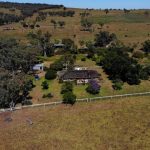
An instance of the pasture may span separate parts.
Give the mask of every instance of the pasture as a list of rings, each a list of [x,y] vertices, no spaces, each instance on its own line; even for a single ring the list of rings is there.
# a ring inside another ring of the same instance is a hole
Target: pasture
[[[55,150],[78,149],[101,149],[106,150],[110,149],[114,150],[137,149],[141,149],[148,150],[150,147],[150,130],[149,126],[150,124],[149,120],[150,112],[150,97],[146,97],[142,97],[117,99],[112,101],[111,100],[88,103],[78,103],[73,106],[69,106],[63,105],[50,108],[41,109],[41,108],[30,109],[18,111],[11,113],[0,114],[0,149],[8,149],[12,150],[23,149],[51,149]],[[13,121],[7,122],[5,119],[11,117]],[[29,119],[33,122],[31,126],[28,121]]]

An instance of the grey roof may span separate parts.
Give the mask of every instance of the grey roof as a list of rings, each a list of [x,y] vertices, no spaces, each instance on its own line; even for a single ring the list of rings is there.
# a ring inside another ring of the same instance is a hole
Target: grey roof
[[[63,76],[61,76],[62,81],[63,80],[68,80],[83,79],[93,79],[101,77],[100,76],[100,75],[97,71],[93,70],[74,70],[66,72]]]

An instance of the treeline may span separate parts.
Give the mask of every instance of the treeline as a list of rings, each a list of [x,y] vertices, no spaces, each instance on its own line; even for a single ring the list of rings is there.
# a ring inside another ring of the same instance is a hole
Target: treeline
[[[36,20],[39,21],[46,19],[47,16],[55,16],[68,17],[73,17],[75,13],[75,11],[67,10],[69,11],[57,11],[43,12],[38,12],[39,15]]]
[[[38,62],[37,57],[39,54],[37,50],[33,48],[26,47],[17,43],[18,42],[14,39],[0,39],[0,108],[6,108],[16,104],[19,102],[23,104],[31,104],[30,98],[29,96],[29,92],[33,87],[34,86],[32,82],[28,76],[29,73],[35,63]]]
[[[13,22],[18,22],[23,19],[23,16],[19,16],[14,14],[7,14],[0,12],[0,25],[9,24]]]
[[[142,65],[132,56],[133,54],[134,48],[130,47],[127,47],[121,43],[119,43],[115,34],[111,34],[108,32],[102,31],[104,32],[99,32],[95,37],[95,41],[87,44],[87,49],[88,47],[87,53],[88,53],[87,57],[93,59],[91,60],[96,61],[97,65],[99,65],[103,67],[104,71],[108,74],[109,78],[113,81],[114,85],[115,89],[117,85],[122,86],[124,82],[126,82],[131,85],[133,85],[140,84],[141,80],[148,80],[150,76],[150,66],[148,65]],[[149,39],[148,41],[147,40],[143,45],[143,54],[145,51],[145,57],[149,55],[150,43]],[[120,86],[119,89],[121,88]]]
[[[21,15],[19,16],[18,16],[11,14],[1,14],[0,19],[1,25],[8,23],[6,22],[10,23],[13,22],[17,22],[26,18],[26,17],[30,17],[31,16],[35,13],[41,10],[47,9],[60,8],[65,7],[62,5],[56,5],[40,4],[24,3],[18,3],[4,2],[0,2],[0,8],[5,8],[15,11],[15,9],[19,9],[21,11]]]

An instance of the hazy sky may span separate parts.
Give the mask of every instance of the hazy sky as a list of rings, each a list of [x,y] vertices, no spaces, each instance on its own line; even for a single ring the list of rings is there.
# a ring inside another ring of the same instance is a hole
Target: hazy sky
[[[85,8],[150,8],[150,0],[8,0],[7,1],[16,2],[21,2],[25,3],[28,2],[37,3],[41,3],[58,4],[62,4],[68,7],[72,7]],[[7,0],[1,0],[0,1],[5,1]]]

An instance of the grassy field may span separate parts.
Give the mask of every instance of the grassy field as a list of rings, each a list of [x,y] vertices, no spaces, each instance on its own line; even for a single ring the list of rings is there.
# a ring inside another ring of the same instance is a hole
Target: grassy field
[[[105,24],[103,28],[103,30],[104,30],[115,33],[118,37],[118,39],[122,41],[127,45],[134,45],[135,43],[140,47],[142,42],[148,39],[148,33],[150,33],[150,17],[144,15],[144,11],[143,10],[133,11],[132,12],[128,14],[124,14],[124,12],[122,11],[110,11],[110,13],[106,15],[104,11],[96,10],[86,10],[88,12],[91,14],[87,17],[94,23],[93,26],[94,31],[92,32],[86,32],[80,31],[81,27],[81,22],[80,24],[81,18],[80,13],[84,12],[85,10],[79,9],[66,9],[69,10],[74,10],[76,13],[74,17],[47,17],[46,20],[40,22],[36,22],[40,25],[40,28],[35,28],[34,30],[28,29],[24,29],[21,25],[20,23],[16,23],[5,26],[10,26],[15,28],[17,30],[9,31],[3,31],[4,26],[1,26],[0,29],[1,36],[9,37],[13,37],[19,40],[23,43],[28,43],[28,41],[26,35],[30,32],[39,30],[39,29],[45,32],[47,31],[51,33],[52,37],[53,40],[58,39],[56,40],[60,40],[64,38],[70,38],[74,40],[77,46],[78,45],[79,47],[79,41],[82,40],[86,41],[93,40],[96,33],[100,31],[98,23],[100,22],[104,22]],[[53,19],[57,21],[65,21],[66,25],[62,30],[58,26],[55,30],[52,23],[51,24],[51,19]],[[26,22],[31,23],[36,20],[35,19],[37,15],[36,13],[34,16],[26,19]],[[57,11],[59,10],[55,9],[53,11]],[[44,10],[47,11],[51,11],[53,10]],[[17,11],[16,9],[16,13],[18,13]],[[6,9],[5,12],[7,12]],[[76,37],[73,36],[76,35]],[[61,10],[60,8],[59,11]]]
[[[78,150],[76,149],[85,150],[93,150],[97,149],[108,150],[150,150],[150,119],[149,121],[150,114],[150,97],[136,97],[134,98],[128,98],[118,99],[111,101],[102,101],[90,103],[80,103],[73,106],[69,106],[61,105],[51,109],[47,108],[39,108],[23,110],[19,111],[0,114],[0,149],[3,150],[9,149],[10,150],[23,150],[28,149],[37,150],[45,149],[60,150]],[[3,121],[10,116],[14,120],[11,122]],[[30,126],[26,119],[32,120],[33,124]]]
[[[92,95],[86,92],[86,89],[87,85],[78,85],[74,84],[74,93],[77,97],[78,98],[88,98],[92,97],[103,96],[114,95],[131,93],[148,92],[150,89],[150,81],[142,81],[140,85],[134,85],[132,86],[126,83],[124,85],[122,90],[117,91],[112,89],[112,83],[108,78],[108,77],[101,67],[97,66],[96,66],[95,62],[89,59],[86,59],[86,61],[81,61],[81,57],[82,58],[85,56],[83,55],[78,55],[75,65],[83,66],[88,67],[88,69],[96,70],[101,74],[102,80],[103,81],[100,81],[101,88],[100,93],[96,95]],[[49,89],[47,90],[42,90],[42,86],[41,85],[44,80],[44,74],[42,74],[42,76],[40,80],[36,81],[34,81],[34,83],[36,86],[31,92],[31,94],[30,94],[33,98],[33,103],[40,103],[47,102],[58,101],[62,100],[62,96],[60,93],[62,84],[60,84],[58,79],[50,81],[48,81],[49,85]],[[55,56],[53,57],[44,59],[45,61],[45,66],[49,67],[50,64],[54,61],[60,58],[60,56]],[[52,93],[54,97],[50,99],[48,99],[42,98],[43,94],[49,94],[47,93]]]

